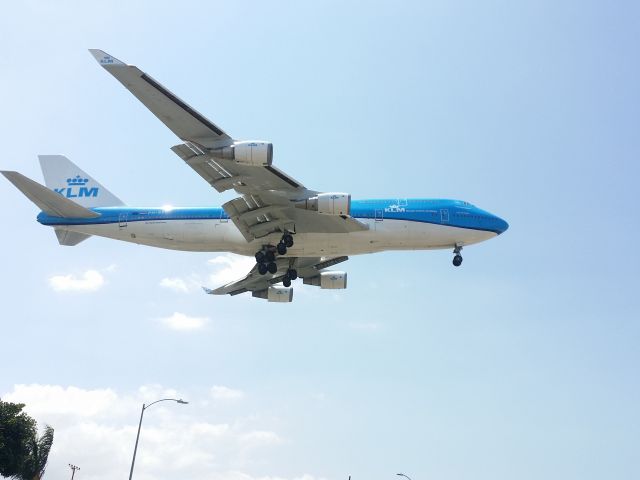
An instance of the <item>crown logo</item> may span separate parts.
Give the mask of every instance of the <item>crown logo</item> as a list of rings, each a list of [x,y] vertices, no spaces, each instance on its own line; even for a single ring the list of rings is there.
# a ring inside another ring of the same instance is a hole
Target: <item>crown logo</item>
[[[68,178],[66,181],[69,187],[76,186],[83,186],[87,184],[89,180],[87,178],[83,178],[79,175],[75,175],[77,176],[73,178]]]

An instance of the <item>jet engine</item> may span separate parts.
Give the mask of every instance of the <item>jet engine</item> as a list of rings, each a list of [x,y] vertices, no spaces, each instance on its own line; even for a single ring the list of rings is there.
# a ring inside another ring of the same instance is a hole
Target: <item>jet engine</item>
[[[322,289],[347,289],[347,273],[342,271],[325,271],[314,277],[305,277],[302,282],[307,285],[319,286]]]
[[[267,289],[259,291],[252,292],[253,297],[261,298],[266,299],[270,302],[280,302],[287,303],[292,302],[293,296],[293,288],[291,287],[272,286]]]
[[[272,164],[273,152],[273,147],[272,143],[261,141],[242,141],[233,143],[231,146],[213,150],[212,155],[219,158],[233,160],[240,164],[255,166],[269,166]]]
[[[346,216],[350,215],[351,198],[350,194],[344,193],[328,192],[330,193],[322,193],[310,198],[297,203],[294,205],[298,208],[315,211],[322,214]]]

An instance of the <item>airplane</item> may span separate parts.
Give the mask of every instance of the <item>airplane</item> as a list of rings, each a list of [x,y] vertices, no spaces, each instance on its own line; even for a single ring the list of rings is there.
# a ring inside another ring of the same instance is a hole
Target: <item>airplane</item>
[[[226,252],[255,257],[255,266],[243,278],[213,289],[203,287],[206,293],[216,295],[235,295],[251,291],[252,296],[274,302],[291,302],[293,298],[292,282],[300,277],[304,284],[327,289],[346,289],[348,273],[328,269],[355,255],[394,250],[452,249],[454,267],[462,264],[462,248],[495,237],[509,229],[506,221],[465,201],[444,199],[404,198],[352,200],[349,193],[313,191],[273,165],[273,145],[268,141],[236,140],[137,67],[126,64],[101,50],[91,49],[91,53],[100,65],[120,82],[183,142],[170,149],[219,193],[232,189],[240,196],[218,207],[129,207],[91,176],[62,155],[39,155],[46,187],[14,171],[1,171],[3,175],[41,209],[36,221],[53,228],[61,245],[74,246],[94,235],[154,247],[186,251]]]

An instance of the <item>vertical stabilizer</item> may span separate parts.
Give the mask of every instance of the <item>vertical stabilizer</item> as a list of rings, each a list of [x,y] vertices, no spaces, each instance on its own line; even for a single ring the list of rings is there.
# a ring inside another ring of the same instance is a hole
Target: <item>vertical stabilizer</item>
[[[125,205],[122,201],[110,192],[106,188],[64,156],[60,155],[38,155],[46,186],[70,200],[86,208]]]

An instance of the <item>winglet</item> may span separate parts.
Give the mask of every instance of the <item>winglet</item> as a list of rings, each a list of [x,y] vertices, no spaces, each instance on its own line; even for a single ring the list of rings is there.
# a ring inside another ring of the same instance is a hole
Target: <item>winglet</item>
[[[214,294],[214,291],[213,290],[203,286],[202,288],[206,294]]]
[[[89,49],[89,51],[94,57],[103,67],[119,65],[117,66],[123,66],[127,65],[123,62],[103,51],[99,49]]]

